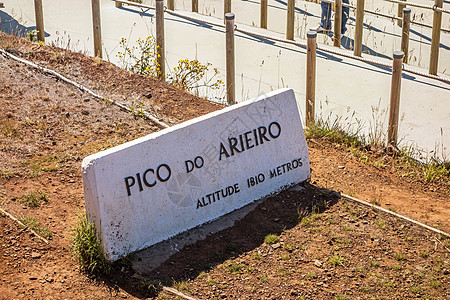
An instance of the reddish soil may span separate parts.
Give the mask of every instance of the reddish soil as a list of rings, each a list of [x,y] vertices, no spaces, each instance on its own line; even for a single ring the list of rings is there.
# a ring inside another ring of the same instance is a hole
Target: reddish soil
[[[449,181],[433,184],[401,177],[395,170],[388,168],[380,170],[355,158],[347,148],[320,140],[309,140],[312,178],[301,190],[290,190],[268,199],[245,218],[232,227],[184,249],[150,274],[135,274],[128,264],[115,265],[110,275],[95,275],[81,272],[70,250],[78,213],[83,212],[84,204],[80,165],[85,156],[160,130],[155,124],[124,111],[113,105],[98,100],[63,82],[10,59],[0,56],[0,207],[17,218],[33,217],[51,232],[48,245],[4,215],[0,217],[0,299],[146,298],[177,299],[173,294],[158,289],[163,285],[169,285],[188,295],[201,299],[229,298],[250,299],[316,299],[421,298],[450,299],[450,240],[413,224],[363,206],[340,199],[338,191],[369,202],[373,202],[449,233],[450,202]],[[52,47],[41,46],[0,34],[0,47],[13,54],[55,70],[105,96],[130,106],[147,110],[168,124],[175,124],[221,108],[221,106],[190,95],[164,82],[130,73],[100,60]],[[41,192],[49,197],[35,208],[25,204],[25,195]],[[267,234],[276,234],[279,240],[273,244],[264,243]]]

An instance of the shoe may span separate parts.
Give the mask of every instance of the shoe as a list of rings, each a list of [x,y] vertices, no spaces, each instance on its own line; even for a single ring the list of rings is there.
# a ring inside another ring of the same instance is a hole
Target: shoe
[[[318,27],[310,28],[310,31],[314,31],[318,33],[325,33],[329,31],[330,30],[325,29],[320,25],[316,26]]]

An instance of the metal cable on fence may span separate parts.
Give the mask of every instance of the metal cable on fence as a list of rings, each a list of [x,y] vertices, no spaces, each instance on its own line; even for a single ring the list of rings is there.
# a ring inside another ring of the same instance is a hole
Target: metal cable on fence
[[[400,4],[407,6],[422,8],[426,9],[430,9],[434,11],[439,11],[445,13],[450,13],[450,10],[445,9],[434,6],[421,4],[410,2],[395,0],[382,0],[385,1]]]
[[[198,18],[175,12],[175,11],[167,9],[165,9],[165,12],[172,15],[177,16],[181,18],[189,19],[193,21],[206,24],[217,27],[224,28],[225,28],[225,25],[223,24],[205,20],[205,19]]]
[[[394,20],[403,20],[402,18],[395,15],[390,15],[379,12],[364,9],[364,12],[367,13],[383,17]],[[411,20],[410,23],[415,25],[433,29],[432,28],[434,27],[431,25],[414,21]],[[348,4],[342,3],[342,6],[348,7],[356,10],[356,6],[353,6]],[[441,27],[440,29],[441,31],[446,33],[450,33],[450,29],[448,29]],[[333,4],[336,2],[332,0],[321,0],[321,1]],[[389,1],[391,0],[387,0],[385,1]]]
[[[340,51],[335,50],[318,45],[317,44],[317,49],[322,51],[352,59],[353,59],[367,63],[384,67],[391,69],[392,65],[388,64],[375,60],[361,57],[350,54]],[[265,39],[286,43],[306,48],[307,44],[302,42],[298,42],[294,41],[262,34],[256,33],[242,29],[237,28],[236,31]],[[431,75],[427,73],[408,68],[403,65],[403,71],[437,80],[448,83],[450,83],[450,78],[435,75]]]

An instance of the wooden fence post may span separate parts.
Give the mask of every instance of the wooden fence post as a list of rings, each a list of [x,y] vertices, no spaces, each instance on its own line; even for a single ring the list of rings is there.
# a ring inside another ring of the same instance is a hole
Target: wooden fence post
[[[45,42],[45,34],[43,16],[43,9],[42,0],[36,0],[34,1],[35,9],[36,27],[37,33],[37,37],[38,41]]]
[[[335,7],[334,26],[334,46],[339,47],[341,46],[341,30],[342,10],[342,0],[335,0]]]
[[[231,13],[231,0],[224,0],[224,12],[225,14],[230,13]]]
[[[234,23],[235,15],[232,13],[225,13],[226,29],[226,85],[227,101],[228,105],[235,104],[235,61],[234,38]]]
[[[403,58],[403,52],[399,51],[395,51],[393,54],[394,59],[393,62],[390,98],[389,123],[388,128],[388,138],[387,145],[397,146],[398,129],[399,109],[400,98],[401,84],[402,68]]]
[[[174,0],[167,0],[167,8],[170,10],[174,11]]]
[[[192,12],[194,12],[198,13],[198,0],[192,0]]]
[[[159,73],[158,76],[160,80],[165,80],[165,53],[164,30],[164,0],[156,0],[156,31],[157,53],[157,61],[159,69]]]
[[[260,27],[263,28],[267,29],[268,5],[268,0],[261,0],[260,15]]]
[[[115,7],[118,8],[122,7],[124,5],[121,3],[116,1],[115,3]]]
[[[440,31],[442,19],[442,12],[435,10],[433,17],[433,24],[432,35],[430,55],[429,72],[432,75],[437,75],[438,63],[439,52],[440,36]],[[443,8],[443,0],[435,0],[435,7],[439,8]]]
[[[402,18],[403,10],[406,6],[405,4],[398,4],[398,17],[401,18]],[[397,24],[398,26],[402,26],[402,20],[397,20]],[[399,0],[401,1],[405,1],[406,3],[406,0]]]
[[[93,26],[94,48],[94,56],[101,58],[102,58],[102,47],[101,26],[100,5],[100,0],[92,0],[92,8]]]
[[[306,128],[314,124],[315,108],[315,99],[316,63],[316,42],[317,32],[313,31],[308,31],[307,36],[307,51],[306,84],[306,107],[305,122]]]
[[[361,56],[362,52],[362,44],[363,28],[364,12],[364,8],[365,0],[357,0],[356,23],[355,26],[354,51],[354,55],[357,56]]]
[[[286,39],[290,40],[294,40],[294,29],[295,9],[295,0],[288,0],[287,3],[287,24]]]
[[[406,63],[408,62],[409,46],[410,23],[411,10],[410,8],[404,8],[403,11],[402,33],[401,46],[401,51],[404,53],[403,62]]]

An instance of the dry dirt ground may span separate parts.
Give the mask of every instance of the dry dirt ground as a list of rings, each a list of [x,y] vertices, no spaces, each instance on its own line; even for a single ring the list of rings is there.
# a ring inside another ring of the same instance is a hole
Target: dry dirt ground
[[[449,233],[450,200],[449,183],[427,184],[400,176],[390,168],[380,170],[357,159],[346,148],[320,140],[309,140],[312,178],[310,183],[270,198],[234,226],[184,249],[149,274],[135,274],[127,262],[114,266],[110,275],[95,275],[81,272],[70,250],[77,214],[83,212],[84,204],[80,165],[85,156],[159,130],[153,123],[124,111],[113,105],[100,101],[57,79],[0,55],[0,207],[21,220],[34,220],[37,232],[48,237],[48,245],[6,216],[0,215],[0,299],[92,299],[156,297],[160,299],[178,299],[173,294],[160,290],[162,285],[169,285],[185,294],[198,299],[390,299],[409,299],[413,298],[450,299],[450,240],[416,225],[368,207],[340,199],[338,191],[372,202]],[[142,107],[170,125],[222,108],[217,105],[184,93],[163,82],[129,73],[103,61],[51,47],[46,47],[0,34],[0,47],[11,53],[55,70],[103,95],[135,108]],[[36,208],[28,202],[31,194],[43,196]],[[265,242],[265,236],[275,234],[274,240]]]

